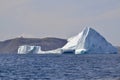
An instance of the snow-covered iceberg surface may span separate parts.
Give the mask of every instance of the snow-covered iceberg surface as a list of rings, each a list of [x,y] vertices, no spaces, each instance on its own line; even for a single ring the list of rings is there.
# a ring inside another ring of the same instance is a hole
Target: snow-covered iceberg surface
[[[116,53],[118,52],[116,48],[111,44],[102,36],[96,31],[94,29],[87,27],[84,29],[83,30],[83,31],[77,35],[68,39],[68,43],[61,48],[54,50],[46,51],[42,51],[40,46],[34,46],[24,45],[19,47],[18,49],[18,53],[21,54],[31,53],[44,54],[48,54],[52,53],[56,54],[69,53],[81,54],[90,53]]]
[[[76,36],[69,39],[67,44],[62,48],[63,52],[65,51],[66,53],[66,49],[69,53],[69,51],[74,50],[75,52],[75,54],[79,54],[90,53],[117,53],[117,49],[108,42],[107,41],[106,39],[93,29],[88,27],[84,28],[86,29],[82,29],[84,30]]]
[[[43,51],[41,50],[41,46],[35,46],[25,45],[21,45],[23,46],[19,46],[18,50],[18,54],[61,54],[61,49],[57,49],[48,51]]]
[[[18,50],[18,54],[22,54],[33,53],[37,53],[41,51],[41,47],[39,46],[33,46],[25,45],[21,45],[23,46],[19,46]]]

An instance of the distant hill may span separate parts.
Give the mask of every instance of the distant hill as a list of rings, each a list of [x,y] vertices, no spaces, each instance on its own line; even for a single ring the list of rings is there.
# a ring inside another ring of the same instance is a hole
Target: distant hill
[[[1,41],[0,44],[0,53],[16,53],[19,46],[24,45],[30,45],[41,46],[42,50],[45,51],[59,48],[63,47],[67,42],[68,41],[64,39],[54,38],[41,38],[43,39],[35,38],[27,38],[19,37],[21,38],[16,38],[4,41]]]

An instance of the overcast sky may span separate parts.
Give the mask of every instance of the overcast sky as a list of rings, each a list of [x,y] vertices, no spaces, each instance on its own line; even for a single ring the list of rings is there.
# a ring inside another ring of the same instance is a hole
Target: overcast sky
[[[120,45],[120,0],[0,0],[0,39],[1,41],[4,40],[21,36],[28,37],[38,37],[36,38],[49,37],[68,38],[77,34],[85,27],[91,27],[98,31],[100,33],[110,42],[115,45]]]

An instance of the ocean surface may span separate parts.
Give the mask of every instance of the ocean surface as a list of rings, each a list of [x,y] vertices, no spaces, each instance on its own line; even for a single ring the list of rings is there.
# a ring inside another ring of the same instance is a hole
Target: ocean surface
[[[0,80],[120,80],[120,54],[93,54],[75,55],[70,55],[66,54],[62,55],[45,55],[29,54],[25,55],[9,54],[0,54]]]

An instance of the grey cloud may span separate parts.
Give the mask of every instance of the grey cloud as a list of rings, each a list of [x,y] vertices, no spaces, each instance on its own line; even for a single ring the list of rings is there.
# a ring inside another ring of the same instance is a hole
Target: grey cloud
[[[45,0],[43,4],[42,1],[26,0],[1,0],[0,3],[0,20],[4,20],[2,24],[0,24],[0,27],[3,26],[0,31],[2,35],[0,37],[5,39],[21,35],[29,37],[42,37],[51,36],[56,37],[67,38],[71,36],[75,35],[81,31],[83,27],[88,26],[92,27],[91,26],[107,37],[112,42],[116,44],[119,42],[114,42],[120,40],[113,39],[107,34],[109,30],[113,29],[112,25],[113,27],[117,26],[115,31],[113,31],[113,32],[117,31],[119,27],[118,26],[120,25],[116,25],[116,19],[120,19],[120,9],[118,5],[117,0],[112,0],[111,3],[107,4],[108,1],[109,3],[109,0],[103,1],[105,0],[100,1],[92,0],[94,2],[82,0],[82,1],[77,0],[68,2],[70,0],[60,1],[62,3],[56,3],[55,0],[52,0],[48,2],[47,4]],[[8,28],[9,31],[5,32],[6,28]],[[113,33],[113,35],[116,35],[116,33]],[[112,21],[109,23],[110,19]],[[40,1],[39,2],[39,3],[36,2]],[[4,36],[6,37],[1,37]]]

